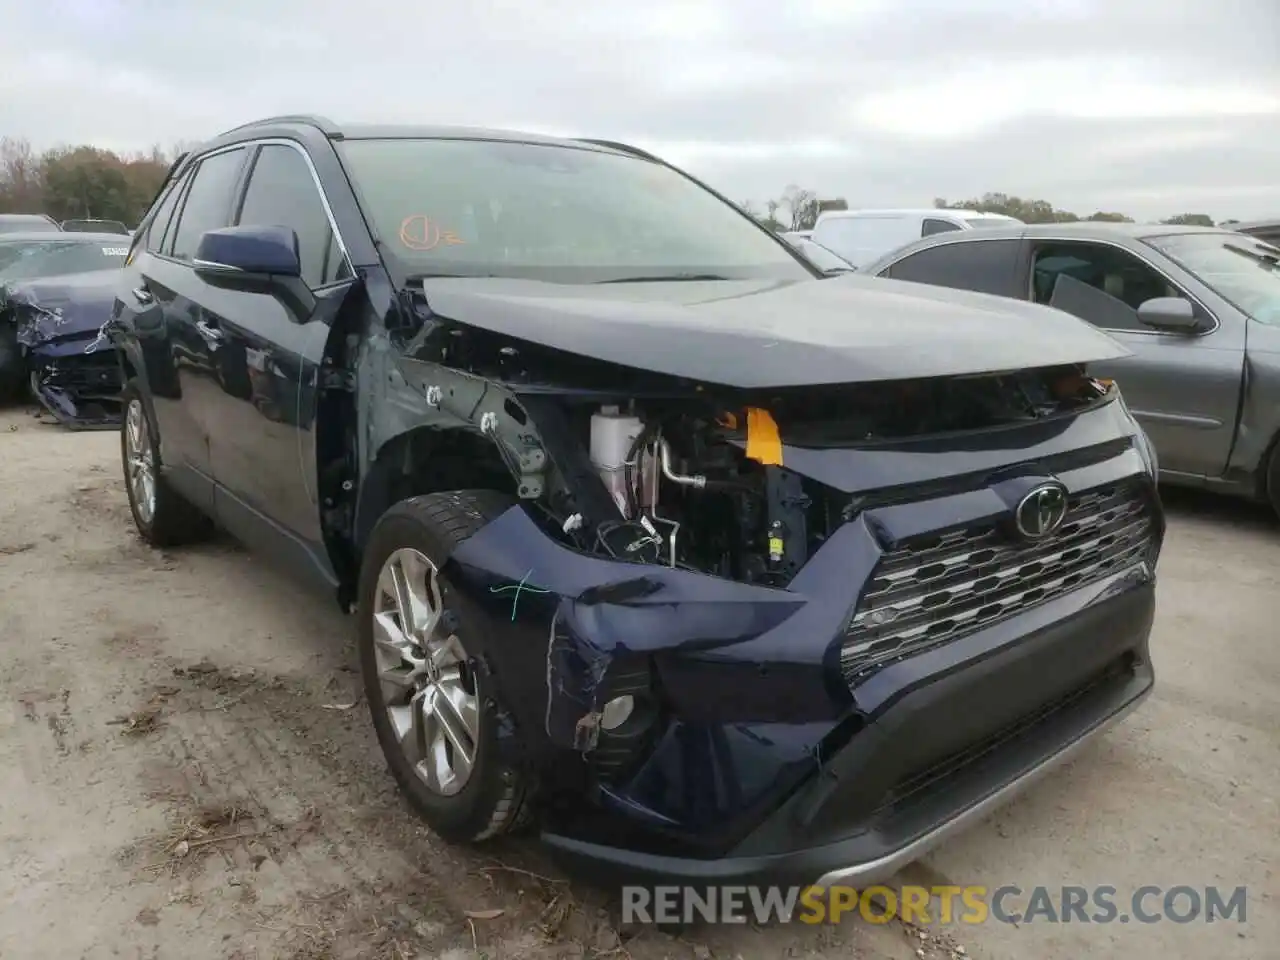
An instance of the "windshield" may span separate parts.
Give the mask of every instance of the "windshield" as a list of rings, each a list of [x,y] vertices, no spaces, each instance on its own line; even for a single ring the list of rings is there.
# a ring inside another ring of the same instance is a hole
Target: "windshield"
[[[573,283],[660,279],[804,279],[813,277],[783,243],[742,213],[670,168],[641,158],[590,149],[482,140],[349,140],[338,145],[384,253],[407,275],[490,276]]]
[[[10,246],[0,246],[0,278],[7,280],[30,279],[103,270],[122,267],[129,247],[104,244],[99,241],[88,243],[73,243],[63,242],[43,243],[29,241],[16,246],[20,248],[16,256],[11,256],[12,250]]]
[[[1001,217],[989,217],[971,218],[960,218],[972,228],[976,229],[996,227],[1007,227],[1015,225],[1018,221]]]
[[[1223,298],[1254,319],[1272,325],[1280,325],[1280,250],[1254,237],[1238,233],[1216,232],[1147,237],[1144,241],[1180,264]]]
[[[11,240],[7,241],[0,239],[0,276],[6,275],[4,269],[7,265],[32,254],[37,253],[53,245],[47,241],[29,240],[15,241]]]

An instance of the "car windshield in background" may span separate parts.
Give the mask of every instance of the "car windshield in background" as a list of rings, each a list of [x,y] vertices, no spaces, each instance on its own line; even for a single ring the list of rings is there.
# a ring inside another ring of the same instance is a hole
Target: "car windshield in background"
[[[28,256],[49,248],[52,244],[48,242],[36,240],[6,240],[0,235],[0,279],[5,276],[5,269],[8,265]]]
[[[1245,234],[1222,233],[1193,233],[1146,237],[1145,242],[1180,264],[1223,298],[1256,320],[1272,325],[1280,325],[1280,249]]]
[[[62,232],[58,224],[42,216],[34,215],[11,214],[9,215],[0,215],[0,234],[7,233]]]
[[[824,246],[809,239],[801,237],[793,240],[793,245],[812,263],[819,269],[825,272],[851,272],[855,269],[846,261]]]
[[[487,140],[411,139],[373,139],[343,141],[338,147],[386,253],[409,275],[523,278],[566,283],[704,279],[801,279],[813,277],[782,242],[731,206],[668,167],[644,159],[598,149]]]
[[[960,218],[971,227],[975,229],[1010,226],[1014,225],[1014,221],[1006,219],[998,218],[985,217],[983,218]]]
[[[130,231],[122,222],[110,220],[68,220],[61,223],[61,229],[66,232],[101,233],[128,235]]]
[[[33,279],[60,275],[81,273],[122,267],[128,252],[128,244],[115,245],[109,242],[61,242],[41,243],[37,241],[25,241],[17,255],[10,257],[12,251],[0,242],[0,279],[9,280]]]

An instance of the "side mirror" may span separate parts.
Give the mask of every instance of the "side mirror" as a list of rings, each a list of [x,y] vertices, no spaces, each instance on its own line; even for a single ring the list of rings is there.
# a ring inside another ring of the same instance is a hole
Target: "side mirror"
[[[278,226],[250,226],[246,225],[211,230],[201,236],[193,262],[195,270],[206,277],[230,280],[237,278],[261,280],[265,278],[276,279],[295,279],[301,276],[299,245],[296,233],[291,229]]]
[[[1181,297],[1158,297],[1143,302],[1137,309],[1138,320],[1145,325],[1160,330],[1189,333],[1199,330],[1200,322],[1191,303]]]

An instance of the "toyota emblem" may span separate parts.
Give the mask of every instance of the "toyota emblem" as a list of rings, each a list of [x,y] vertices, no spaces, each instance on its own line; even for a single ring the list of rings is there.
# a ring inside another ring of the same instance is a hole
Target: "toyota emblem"
[[[1016,508],[1014,520],[1018,533],[1027,540],[1040,540],[1052,534],[1062,525],[1068,510],[1068,496],[1066,488],[1058,483],[1044,483],[1030,490],[1021,500]]]

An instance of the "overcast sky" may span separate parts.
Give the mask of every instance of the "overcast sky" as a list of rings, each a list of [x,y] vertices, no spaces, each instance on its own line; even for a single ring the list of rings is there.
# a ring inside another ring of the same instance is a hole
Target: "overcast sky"
[[[958,200],[993,190],[1033,196],[1076,211],[1119,210],[1143,218],[1204,211],[1220,219],[1280,215],[1280,0],[574,0],[435,0],[5,0],[0,47],[0,133],[26,137],[39,148],[72,141],[130,150],[202,137],[260,116],[306,110],[345,120],[460,123],[624,139],[657,150],[737,199],[764,200],[794,182],[860,206],[928,205],[936,195]]]

